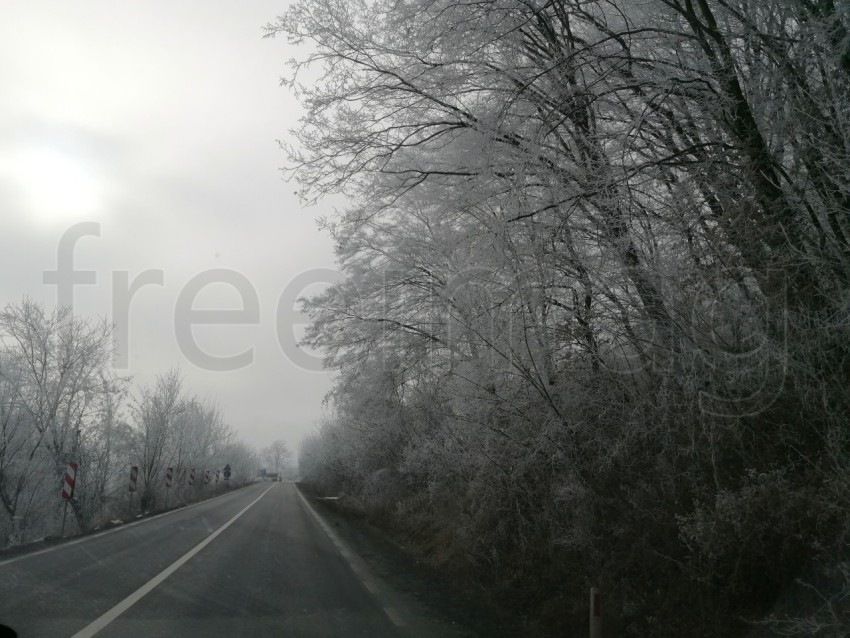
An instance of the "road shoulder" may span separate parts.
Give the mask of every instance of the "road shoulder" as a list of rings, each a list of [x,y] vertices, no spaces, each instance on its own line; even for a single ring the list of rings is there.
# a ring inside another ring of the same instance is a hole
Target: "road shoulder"
[[[355,515],[338,506],[334,501],[320,498],[305,490],[299,489],[310,504],[332,529],[368,566],[378,579],[382,580],[401,599],[414,616],[428,618],[451,631],[452,638],[514,638],[525,633],[518,620],[508,617],[505,613],[473,598],[446,575],[420,561],[409,548],[401,546],[388,535],[360,516]]]

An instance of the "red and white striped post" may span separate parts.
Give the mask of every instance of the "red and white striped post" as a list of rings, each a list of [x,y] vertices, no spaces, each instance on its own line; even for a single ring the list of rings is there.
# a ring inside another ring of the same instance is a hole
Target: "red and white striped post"
[[[132,516],[132,509],[133,495],[137,488],[138,466],[131,466],[130,470],[129,483],[129,491],[130,495],[129,502],[129,515]]]
[[[166,470],[166,488],[164,508],[167,509],[168,493],[173,481],[173,468],[169,466]]]
[[[65,526],[68,502],[74,495],[76,473],[79,465],[75,462],[69,462],[64,475],[62,488],[60,494],[64,501],[63,513],[60,537],[64,537],[64,530]]]
[[[590,638],[602,638],[602,605],[601,594],[597,588],[593,587],[590,590],[590,595],[589,634]]]
[[[188,479],[188,483],[189,487],[194,485],[195,475],[195,469],[193,468],[189,471]]]
[[[204,484],[209,484],[210,482],[210,472],[209,470],[205,470],[204,473]]]
[[[71,499],[74,493],[76,472],[78,468],[78,464],[74,462],[70,462],[67,467],[64,475],[63,484],[61,495],[63,499]]]

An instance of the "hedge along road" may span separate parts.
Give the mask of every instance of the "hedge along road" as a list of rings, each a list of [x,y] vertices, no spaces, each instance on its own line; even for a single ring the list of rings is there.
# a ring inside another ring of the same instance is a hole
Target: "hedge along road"
[[[413,618],[391,591],[369,574],[368,566],[349,550],[309,506],[292,483],[264,483],[109,532],[0,562],[0,623],[17,631],[19,636],[200,636],[204,635],[322,637],[343,636],[394,637],[434,635],[427,619]]]

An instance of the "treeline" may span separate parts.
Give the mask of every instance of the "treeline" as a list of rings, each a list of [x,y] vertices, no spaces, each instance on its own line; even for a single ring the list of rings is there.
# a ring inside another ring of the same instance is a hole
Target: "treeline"
[[[651,0],[645,1],[509,0],[301,0],[267,30],[307,44],[289,79],[306,109],[289,152],[293,175],[307,201],[341,191],[352,204],[327,222],[345,280],[304,303],[314,322],[305,343],[325,350],[328,366],[339,372],[330,415],[300,452],[303,479],[320,490],[343,491],[363,507],[423,535],[435,556],[476,573],[531,616],[560,627],[586,625],[587,588],[604,590],[606,620],[613,636],[847,635],[850,630],[850,295],[850,15],[845,4],[824,0]]]
[[[29,299],[0,311],[0,539],[0,547],[60,534],[65,503],[59,494],[68,462],[77,463],[73,498],[68,500],[65,534],[89,530],[115,519],[123,520],[166,505],[166,468],[172,468],[172,485],[168,492],[169,504],[184,503],[211,493],[214,488],[204,484],[204,470],[220,470],[228,463],[232,470],[230,486],[239,486],[255,478],[259,464],[256,453],[241,441],[224,421],[216,404],[185,391],[180,373],[174,369],[159,376],[152,385],[133,388],[129,379],[116,376],[111,367],[113,347],[111,328],[105,321],[94,321],[73,315],[69,310],[50,311]],[[137,467],[136,491],[130,501],[130,467]],[[189,470],[196,469],[193,485],[189,485]]]

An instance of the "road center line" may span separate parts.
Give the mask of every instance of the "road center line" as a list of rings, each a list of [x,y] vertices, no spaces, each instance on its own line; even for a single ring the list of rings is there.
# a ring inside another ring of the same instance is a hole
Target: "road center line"
[[[72,636],[72,638],[90,638],[103,629],[161,583],[198,553],[231,525],[249,509],[259,501],[275,485],[273,484],[258,497],[200,543],[158,574],[152,579],[124,599],[104,614]]]

